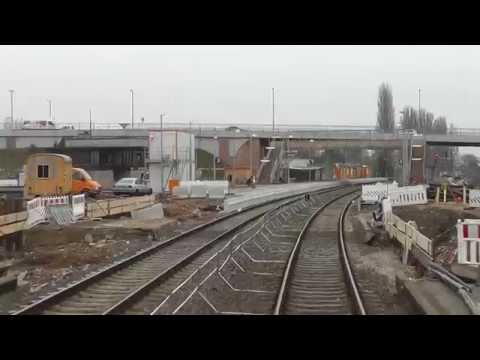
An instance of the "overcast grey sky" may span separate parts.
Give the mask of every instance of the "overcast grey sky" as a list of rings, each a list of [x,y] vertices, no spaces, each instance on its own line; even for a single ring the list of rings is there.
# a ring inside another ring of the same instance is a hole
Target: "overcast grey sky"
[[[477,121],[480,92],[480,46],[256,46],[0,46],[0,77],[3,88],[0,92],[0,116],[7,117],[10,111],[9,88],[15,89],[15,115],[27,119],[48,119],[48,98],[54,98],[56,121],[61,122],[88,122],[88,107],[93,108],[95,122],[130,122],[130,88],[135,89],[135,118],[145,117],[145,122],[158,122],[160,112],[166,113],[168,122],[271,123],[271,87],[277,88],[277,122],[281,124],[374,125],[376,120],[378,86],[385,80],[392,85],[397,122],[401,108],[405,105],[418,106],[418,88],[422,88],[422,106],[437,115],[444,115],[458,127],[480,127]]]

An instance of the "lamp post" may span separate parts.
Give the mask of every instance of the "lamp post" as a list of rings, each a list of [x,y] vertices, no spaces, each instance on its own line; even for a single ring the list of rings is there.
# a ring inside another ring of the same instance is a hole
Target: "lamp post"
[[[213,160],[213,180],[216,181],[216,149],[218,144],[217,139],[218,141],[218,136],[215,135],[213,138],[214,139],[214,143]]]
[[[275,90],[276,89],[272,88],[272,130],[273,136],[275,133]]]
[[[92,110],[90,107],[89,112],[89,124],[90,132],[90,136],[92,136]]]
[[[256,174],[254,174],[253,165],[253,138],[255,138],[258,136],[255,134],[250,132],[250,174],[253,182],[255,182],[255,180]]]
[[[164,165],[163,160],[163,116],[166,114],[162,113],[160,115],[160,160],[161,180],[161,188],[163,193],[164,187],[164,174],[163,169]]]
[[[134,127],[134,94],[133,89],[130,89],[131,97],[131,120],[132,130]]]
[[[13,95],[15,91],[16,90],[10,89],[9,92],[10,92],[11,108],[11,127],[13,130],[14,126],[14,122],[13,113],[14,115],[13,108]]]
[[[290,161],[289,157],[290,155],[290,145],[289,147],[290,139],[294,136],[290,135],[289,134],[287,141],[287,182],[289,185],[290,181],[290,169],[289,165]]]
[[[418,93],[419,105],[419,111],[418,116],[420,121],[420,117],[421,103],[421,89],[418,89]]]
[[[51,99],[47,99],[47,101],[49,104],[49,120],[52,121],[52,101]]]
[[[312,146],[310,146],[310,151],[311,163],[313,166],[313,153]],[[309,169],[309,182],[311,182],[311,171],[313,170]],[[314,143],[314,139],[310,139],[309,142],[313,144]]]

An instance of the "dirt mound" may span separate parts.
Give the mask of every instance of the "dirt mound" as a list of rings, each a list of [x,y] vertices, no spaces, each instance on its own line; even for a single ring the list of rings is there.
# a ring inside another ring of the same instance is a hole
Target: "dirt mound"
[[[60,248],[55,246],[38,248],[37,250],[26,254],[24,261],[25,265],[32,265],[36,266],[41,265],[47,268],[55,269],[56,268],[62,268],[68,266],[81,266],[87,264],[94,264],[109,261],[113,255],[113,251],[111,244],[102,243],[98,244],[93,243],[89,244],[86,242],[66,243]]]
[[[413,220],[417,224],[419,231],[432,240],[435,251],[435,261],[448,267],[456,261],[457,247],[457,235],[456,224],[458,219],[476,219],[480,217],[472,212],[472,210],[466,210],[460,205],[452,205],[444,204],[440,205],[436,204],[430,204],[428,205],[417,205],[394,208],[394,213],[405,221]]]
[[[417,224],[419,231],[431,239],[435,240],[436,244],[447,242],[452,239],[452,235],[456,237],[455,230],[455,226],[458,219],[465,219],[463,218],[476,219],[479,217],[460,208],[460,209],[443,208],[429,205],[413,205],[413,206],[394,207],[394,213],[405,221],[413,220]]]
[[[215,213],[215,207],[209,205],[208,199],[170,199],[164,203],[164,213],[166,217],[173,218],[177,218],[180,220],[189,218],[194,217],[199,217],[205,215],[211,215]]]

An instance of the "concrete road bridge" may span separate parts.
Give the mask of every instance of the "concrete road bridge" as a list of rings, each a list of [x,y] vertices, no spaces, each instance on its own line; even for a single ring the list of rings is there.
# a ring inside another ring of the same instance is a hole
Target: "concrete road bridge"
[[[407,182],[410,176],[412,158],[419,169],[423,168],[422,178],[425,173],[425,160],[426,148],[433,145],[452,146],[480,146],[480,129],[456,129],[444,135],[431,134],[427,135],[407,135],[397,131],[393,133],[384,133],[377,131],[374,127],[362,126],[276,125],[274,132],[269,124],[239,124],[229,127],[222,124],[165,123],[162,128],[159,123],[151,123],[135,124],[134,129],[125,123],[93,124],[85,123],[71,124],[57,124],[57,129],[0,129],[0,151],[8,150],[36,148],[41,149],[61,149],[79,159],[82,166],[111,166],[115,164],[125,167],[140,166],[144,161],[149,142],[149,132],[154,131],[180,131],[194,133],[196,140],[196,147],[200,147],[202,142],[223,139],[238,140],[246,142],[254,138],[259,139],[261,147],[266,147],[272,141],[310,141],[329,149],[336,148],[391,149],[401,150],[403,164],[409,164],[402,167],[402,182]]]

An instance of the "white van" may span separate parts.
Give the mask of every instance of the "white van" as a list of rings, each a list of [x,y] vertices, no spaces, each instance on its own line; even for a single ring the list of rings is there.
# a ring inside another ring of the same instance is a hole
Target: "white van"
[[[45,120],[41,120],[35,121],[24,120],[21,126],[22,129],[56,129],[54,122]]]

